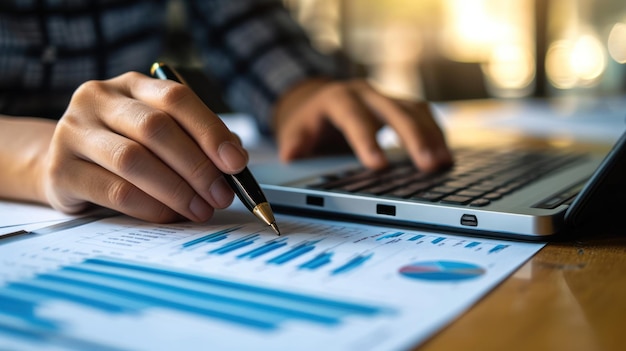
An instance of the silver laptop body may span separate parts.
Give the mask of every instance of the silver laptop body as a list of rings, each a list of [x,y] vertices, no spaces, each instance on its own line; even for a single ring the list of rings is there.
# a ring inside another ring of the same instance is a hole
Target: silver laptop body
[[[315,184],[328,175],[360,167],[356,159],[350,156],[327,157],[298,161],[287,164],[276,162],[252,164],[251,168],[274,209],[298,215],[319,215],[327,217],[353,219],[422,227],[442,228],[476,234],[542,240],[563,232],[570,222],[576,222],[568,212],[575,205],[578,213],[583,212],[582,207],[590,203],[587,199],[592,198],[610,165],[624,164],[625,139],[623,135],[608,156],[596,155],[586,155],[576,161],[554,170],[522,188],[484,206],[479,207],[397,198],[381,195],[373,195],[312,188],[310,184]],[[568,196],[570,201],[564,201],[553,209],[543,205]],[[613,182],[624,183],[622,175],[612,176]],[[579,199],[580,192],[585,194],[584,199]],[[620,173],[625,166],[620,166]],[[589,183],[592,177],[594,184]]]

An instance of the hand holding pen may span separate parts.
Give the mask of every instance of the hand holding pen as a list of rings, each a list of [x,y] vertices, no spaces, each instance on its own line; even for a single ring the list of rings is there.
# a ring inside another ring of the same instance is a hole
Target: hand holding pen
[[[215,209],[224,208],[232,203],[234,193],[222,174],[240,174],[245,168],[249,158],[239,140],[224,124],[188,87],[175,82],[151,78],[139,73],[129,72],[109,80],[85,82],[76,90],[62,118],[55,124],[40,123],[32,127],[34,133],[50,137],[36,139],[39,143],[30,147],[33,157],[29,165],[28,178],[22,182],[35,184],[31,197],[67,213],[79,212],[96,204],[146,221],[162,223],[177,221],[183,218],[198,222],[204,222],[212,217]]]
[[[224,177],[235,193],[246,207],[258,218],[268,225],[279,235],[280,235],[272,210],[259,185],[247,167],[236,174],[224,173]],[[155,77],[165,80],[172,80],[187,85],[184,79],[173,68],[168,66],[163,63],[154,63],[151,69],[151,74]]]

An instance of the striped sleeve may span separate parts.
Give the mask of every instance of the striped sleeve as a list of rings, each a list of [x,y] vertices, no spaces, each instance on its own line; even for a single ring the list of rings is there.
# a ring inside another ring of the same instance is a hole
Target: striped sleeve
[[[340,69],[333,58],[321,54],[312,47],[305,32],[292,18],[288,11],[279,0],[198,0],[190,2],[189,15],[193,36],[201,50],[202,59],[205,69],[219,81],[226,100],[233,109],[253,115],[257,119],[262,132],[270,133],[272,108],[279,97],[290,88],[304,79],[318,76],[341,77]]]

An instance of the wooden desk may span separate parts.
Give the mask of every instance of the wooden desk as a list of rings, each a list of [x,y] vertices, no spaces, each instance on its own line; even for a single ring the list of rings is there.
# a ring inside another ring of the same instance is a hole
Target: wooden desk
[[[549,244],[514,274],[456,321],[422,346],[421,350],[606,350],[624,350],[626,315],[626,228],[615,228],[611,234],[592,233],[575,241]]]

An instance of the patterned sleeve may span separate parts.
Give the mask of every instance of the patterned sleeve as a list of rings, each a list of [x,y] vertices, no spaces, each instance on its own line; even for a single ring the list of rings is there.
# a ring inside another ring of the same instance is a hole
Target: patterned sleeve
[[[293,19],[280,0],[191,0],[188,7],[192,33],[201,50],[201,57],[206,70],[212,74],[220,83],[223,90],[225,99],[233,109],[253,115],[257,119],[262,132],[270,133],[272,108],[277,99],[292,86],[306,78],[316,76],[341,77],[340,69],[332,57],[325,56],[313,49],[304,31]]]

